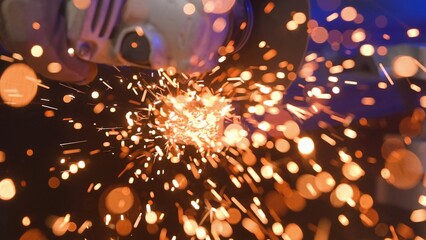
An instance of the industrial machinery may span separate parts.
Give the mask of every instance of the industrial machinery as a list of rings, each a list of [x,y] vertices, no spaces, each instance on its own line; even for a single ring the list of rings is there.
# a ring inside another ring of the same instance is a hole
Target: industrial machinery
[[[27,63],[45,77],[71,83],[84,84],[93,80],[96,73],[94,63],[118,66],[133,66],[156,69],[172,67],[173,72],[196,76],[210,71],[218,65],[218,60],[223,56],[228,56],[238,53],[239,58],[228,58],[236,61],[226,61],[227,67],[249,68],[253,66],[266,65],[271,72],[278,68],[278,63],[284,61],[291,63],[297,68],[305,51],[308,37],[307,30],[307,21],[290,30],[286,28],[286,24],[293,19],[294,13],[302,13],[307,19],[309,15],[307,0],[231,0],[227,1],[217,0],[181,0],[177,1],[161,0],[73,0],[61,1],[3,0],[1,4],[2,18],[1,43],[7,50],[21,54]],[[277,54],[265,64],[259,62],[265,52],[273,48]],[[57,63],[62,67],[60,71],[50,72],[45,67],[52,62]],[[31,51],[34,46],[42,47],[43,55],[35,56]],[[258,48],[260,42],[266,43],[263,49]],[[35,14],[23,14],[30,11]]]

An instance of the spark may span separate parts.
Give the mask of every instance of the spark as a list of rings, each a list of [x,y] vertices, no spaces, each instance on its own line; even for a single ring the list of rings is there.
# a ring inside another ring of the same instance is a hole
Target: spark
[[[77,92],[78,93],[84,94],[86,93],[75,88],[65,84],[61,83],[59,83],[59,85],[67,88]]]
[[[42,107],[57,111],[58,109],[58,108],[46,105],[42,104],[44,105],[41,105]]]
[[[391,85],[394,85],[394,82],[385,68],[382,63],[379,63],[379,65],[381,69],[385,75],[387,79]]]
[[[86,143],[88,141],[86,140],[82,140],[78,141],[64,143],[61,143],[60,146],[63,147],[65,146],[78,144],[82,143]]]

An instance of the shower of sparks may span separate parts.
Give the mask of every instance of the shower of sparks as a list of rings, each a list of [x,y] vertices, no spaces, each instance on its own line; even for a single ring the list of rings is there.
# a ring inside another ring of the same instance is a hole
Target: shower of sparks
[[[63,155],[49,171],[48,187],[56,190],[64,181],[72,182],[74,175],[84,171],[90,174],[92,157],[110,155],[120,161],[125,161],[111,178],[118,178],[121,184],[112,186],[93,178],[83,190],[92,195],[101,191],[98,210],[105,228],[113,232],[111,239],[129,236],[141,229],[162,239],[179,239],[183,236],[199,239],[239,238],[242,230],[259,239],[302,239],[314,231],[315,239],[328,239],[336,227],[346,228],[358,223],[367,228],[372,228],[378,237],[390,239],[408,238],[423,239],[412,227],[402,222],[395,226],[382,220],[374,195],[356,184],[372,173],[368,166],[379,166],[376,157],[368,156],[364,149],[353,149],[349,144],[360,140],[362,133],[351,128],[357,119],[360,126],[368,126],[369,120],[351,114],[337,112],[327,104],[340,94],[342,86],[365,88],[361,80],[340,78],[339,74],[355,67],[357,63],[350,58],[339,64],[325,58],[319,53],[308,53],[298,76],[305,81],[294,87],[303,90],[303,94],[293,96],[291,103],[284,103],[287,87],[280,80],[294,80],[291,64],[282,63],[282,68],[291,71],[265,74],[262,80],[253,78],[250,68],[240,72],[238,76],[227,76],[214,83],[192,78],[185,86],[162,70],[150,74],[140,73],[129,76],[117,69],[119,79],[98,78],[105,91],[83,91],[65,84],[58,85],[74,93],[63,96],[63,103],[71,105],[82,96],[91,96],[90,105],[95,115],[112,117],[118,122],[106,123],[100,121],[86,122],[68,116],[61,119],[76,132],[93,127],[98,135],[97,147],[89,150],[84,148],[90,141],[73,139],[59,144]],[[385,184],[405,190],[426,184],[422,162],[416,152],[410,149],[422,133],[421,128],[426,115],[424,110],[419,108],[400,122],[400,136],[386,137],[379,151],[385,161],[378,174]],[[378,54],[383,57],[388,50],[365,43],[366,33],[364,29],[354,29],[344,43],[342,33],[319,26],[315,20],[309,20],[308,25],[312,41],[318,44],[328,44],[336,52],[343,45],[357,45],[361,54],[368,57]],[[67,233],[86,234],[98,223],[81,213],[51,215],[45,222],[55,236],[67,238]],[[336,216],[329,215],[304,223],[292,223],[285,218],[288,212],[309,215],[308,206],[322,199],[339,212]],[[12,201],[27,183],[9,178],[0,180],[0,201]],[[327,16],[327,22],[344,21],[359,24],[362,19],[356,8],[348,6]],[[418,205],[406,221],[421,223],[426,222],[426,195],[418,193]],[[301,130],[301,124],[318,116],[325,117],[316,123],[321,132],[317,137]],[[118,103],[104,96],[117,88],[124,89],[128,97],[128,105]],[[286,26],[289,31],[294,31],[307,20],[305,15],[296,12]],[[391,86],[399,83],[381,62],[378,66]],[[43,106],[46,117],[51,118],[62,111],[61,107]],[[323,69],[329,74],[327,84],[317,83],[315,72]],[[46,239],[39,229],[31,228],[22,235],[23,240],[27,236]],[[374,106],[379,99],[364,96],[360,102],[364,107]],[[262,62],[275,57],[277,49],[265,49]],[[35,219],[31,216],[21,216],[22,226],[29,227]],[[407,31],[409,38],[423,34],[415,28]],[[263,10],[267,15],[274,10],[275,5],[271,2]],[[423,87],[411,83],[412,92],[421,93]],[[0,151],[0,163],[8,161],[6,152]],[[414,58],[413,64],[425,72],[425,66]],[[378,87],[381,91],[389,88],[386,82],[379,82]],[[332,155],[324,161],[316,151]],[[50,89],[36,78],[30,78],[39,86]],[[1,55],[0,60],[15,62],[14,58]],[[420,98],[420,106],[426,108],[426,96]],[[264,48],[268,43],[261,41],[258,48]],[[31,148],[27,150],[28,158],[34,154]],[[60,106],[49,99],[40,100]],[[345,129],[336,131],[335,125]],[[188,12],[194,6],[186,5]],[[264,69],[259,65],[252,68]]]
[[[160,108],[156,123],[158,129],[161,129],[171,148],[176,148],[176,144],[181,144],[194,145],[201,149],[207,149],[214,148],[217,143],[220,142],[223,130],[225,117],[229,117],[232,109],[230,104],[231,100],[224,97],[215,96],[211,94],[207,88],[204,92],[198,95],[195,91],[190,91],[176,96],[166,95],[162,101],[164,105]]]

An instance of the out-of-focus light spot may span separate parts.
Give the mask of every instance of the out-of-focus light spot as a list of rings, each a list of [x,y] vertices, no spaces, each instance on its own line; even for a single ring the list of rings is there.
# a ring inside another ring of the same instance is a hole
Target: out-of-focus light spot
[[[77,164],[78,168],[82,169],[86,167],[84,166],[86,166],[84,161],[79,161]]]
[[[99,103],[93,108],[93,112],[96,114],[100,114],[105,108],[105,105],[103,103]]]
[[[41,27],[39,22],[33,22],[32,24],[32,28],[35,30],[39,30],[40,28]]]
[[[287,235],[289,239],[299,240],[303,239],[303,232],[300,227],[297,224],[291,223],[285,227],[285,235]]]
[[[252,73],[249,71],[243,71],[240,75],[240,76],[243,81],[247,81],[251,79],[252,77]]]
[[[176,68],[173,66],[169,66],[166,71],[168,75],[169,74],[171,76],[175,75],[177,72]],[[223,56],[217,61],[222,62],[226,60],[226,58],[227,57]]]
[[[377,54],[381,56],[383,56],[387,55],[388,51],[387,47],[383,46],[381,46],[377,48]]]
[[[186,179],[185,175],[181,174],[177,174],[173,180],[172,182],[175,187],[179,189],[185,189],[187,187],[188,183],[187,178]]]
[[[357,135],[356,131],[352,130],[353,129],[346,128],[344,131],[344,135],[348,137],[349,138],[354,139],[358,136]]]
[[[397,149],[399,150],[392,151],[386,159],[385,167],[389,172],[388,177],[386,178],[389,183],[396,187],[400,189],[410,189],[416,186],[421,180],[424,173],[424,170],[420,160],[417,155],[410,151],[406,149]]]
[[[197,233],[196,232],[198,225],[195,220],[191,219],[185,219],[187,217],[184,217],[184,219],[183,228],[185,233],[189,236],[193,236]]]
[[[8,105],[14,107],[22,107],[26,106],[33,100],[37,93],[38,89],[38,85],[39,81],[34,70],[27,65],[22,63],[16,63],[18,64],[13,64],[6,68],[6,69],[1,76],[0,81],[0,96],[4,101]]]
[[[94,99],[98,99],[100,95],[98,91],[94,91],[91,93],[91,97]]]
[[[276,75],[276,77],[280,79],[284,79],[285,77],[285,73],[283,72],[277,72]]]
[[[22,225],[26,227],[30,225],[31,223],[31,221],[29,217],[28,216],[24,216],[26,217],[23,217],[22,221]]]
[[[286,27],[289,31],[293,31],[297,29],[298,27],[298,23],[296,21],[292,20],[288,22],[287,21]]]
[[[375,50],[373,46],[369,44],[365,44],[360,47],[360,53],[365,56],[370,56],[374,55]]]
[[[343,8],[340,15],[344,21],[351,21],[355,20],[358,14],[356,9],[353,7],[349,6],[344,8]]]
[[[262,165],[261,171],[261,175],[266,179],[271,179],[273,177],[274,171],[272,166],[270,165],[264,165],[263,167]]]
[[[422,96],[420,99],[420,103],[421,107],[426,108],[426,96]]]
[[[295,174],[299,172],[299,167],[295,162],[291,161],[287,163],[287,170],[291,173]]]
[[[64,217],[58,217],[54,222],[52,226],[52,231],[54,235],[59,237],[64,235],[68,230],[69,224],[69,219],[68,219]]]
[[[315,178],[315,184],[316,186],[320,191],[325,193],[330,192],[334,189],[336,183],[334,179],[330,173],[323,171],[324,172],[320,172]]]
[[[43,54],[43,48],[39,45],[34,45],[31,49],[31,55],[34,57],[41,57]]]
[[[4,151],[0,151],[0,163],[2,163],[6,161],[6,153]]]
[[[283,97],[283,93],[280,91],[273,91],[270,96],[273,101],[277,102],[281,100],[282,100]]]
[[[337,199],[343,202],[347,202],[348,200],[352,199],[353,195],[354,195],[354,191],[353,191],[352,187],[347,184],[341,184],[337,186],[335,191]]]
[[[264,10],[265,14],[268,14],[272,12],[272,11],[275,7],[275,3],[271,1],[265,6]]]
[[[353,162],[348,162],[350,163],[345,163],[342,168],[343,175],[348,179],[352,181],[355,181],[362,177],[365,173],[364,171],[357,163]]]
[[[263,48],[268,44],[264,41],[260,41],[258,45],[259,48]]]
[[[364,209],[369,209],[373,207],[374,202],[373,198],[369,195],[367,194],[363,194],[360,198],[359,202],[361,207]]]
[[[26,154],[26,155],[30,157],[34,155],[34,151],[31,149],[27,149]]]
[[[38,229],[32,228],[25,232],[19,239],[20,240],[48,240],[48,238],[44,235],[42,231]]]
[[[306,199],[317,199],[321,194],[315,183],[315,176],[306,174],[301,176],[297,179],[296,186],[296,188],[300,195]]]
[[[60,184],[60,180],[56,177],[53,177],[49,178],[48,182],[48,186],[53,189],[54,189],[58,188]]]
[[[304,137],[300,139],[299,139],[297,143],[298,145],[298,149],[301,154],[308,155],[312,153],[314,151],[315,147],[314,143],[312,139],[308,137]]]
[[[224,31],[227,25],[227,21],[224,18],[220,17],[218,18],[214,21],[212,26],[213,30],[214,31],[218,33]]]
[[[420,209],[418,210],[414,210],[410,216],[410,220],[413,222],[417,223],[424,222],[426,221],[426,209]]]
[[[266,52],[263,56],[263,59],[266,61],[268,61],[275,57],[277,55],[277,51],[274,49],[270,49],[270,50]]]
[[[294,121],[290,120],[290,121],[285,122],[283,127],[284,128],[279,131],[283,131],[284,136],[289,139],[293,139],[299,136],[300,132],[300,129],[298,124]]]
[[[419,68],[417,64],[415,63],[415,59],[413,58],[414,57],[401,55],[393,59],[392,66],[392,70],[396,76],[401,77],[411,77],[415,75],[418,71]]]
[[[16,190],[15,185],[12,179],[8,178],[6,178],[0,181],[0,199],[6,201],[11,200],[16,194]]]
[[[105,205],[109,212],[116,214],[121,214],[126,212],[133,206],[134,202],[134,196],[130,188],[126,187],[118,187],[108,192],[108,193],[105,199]]]
[[[71,164],[69,168],[69,170],[72,174],[76,174],[78,171],[78,166],[75,164]]]
[[[73,0],[73,3],[76,8],[80,10],[84,10],[88,8],[91,4],[91,0]]]
[[[52,62],[48,64],[47,67],[48,72],[53,73],[53,74],[61,72],[62,68],[62,65],[60,63],[54,62]]]
[[[272,226],[272,230],[275,235],[278,236],[282,235],[284,233],[284,229],[281,223],[277,222],[275,222]]]
[[[313,29],[311,33],[311,37],[314,42],[319,44],[324,43],[328,40],[328,30],[323,27],[317,27]]]
[[[275,147],[279,152],[284,153],[288,152],[290,149],[290,144],[287,140],[283,139],[277,139],[275,143]]]
[[[70,56],[74,56],[75,52],[74,48],[70,48],[68,49],[68,53]]]
[[[370,227],[374,227],[378,222],[379,220],[379,216],[378,212],[374,209],[371,208],[366,211],[362,212],[360,215],[361,222],[362,222],[364,226]]]
[[[330,74],[337,74],[343,72],[344,70],[343,66],[339,65],[338,65],[331,67],[329,70]]]
[[[145,219],[148,224],[155,224],[157,222],[158,218],[157,214],[153,211],[149,211],[151,212],[147,212],[145,216]]]
[[[202,0],[202,1],[204,5],[204,11],[206,11],[208,13],[222,14],[227,12],[231,10],[234,5],[236,0],[230,0],[226,1],[220,0]]]
[[[339,94],[340,92],[340,88],[336,86],[332,88],[332,92],[335,94]]]
[[[69,94],[65,95],[64,94],[63,101],[65,103],[70,103],[74,98],[74,96]]]
[[[420,33],[419,29],[415,28],[410,28],[412,29],[407,30],[407,36],[411,38],[414,38],[419,36],[420,34]]]
[[[75,123],[74,125],[74,129],[78,130],[82,129],[83,125],[80,123]]]
[[[207,235],[207,231],[204,227],[200,226],[198,226],[196,230],[196,235],[198,239],[206,239]]]
[[[387,168],[383,168],[381,171],[381,174],[382,178],[386,180],[390,178],[391,174],[390,176],[390,172]]]
[[[195,13],[196,9],[194,4],[190,3],[186,3],[183,8],[184,13],[187,15],[193,15]]]
[[[426,195],[420,195],[418,200],[419,204],[423,205],[421,206],[426,206]]]
[[[341,214],[341,215],[338,216],[338,219],[340,223],[344,226],[348,226],[350,222],[349,221],[349,220],[346,216]]]
[[[375,20],[375,23],[377,27],[381,28],[385,28],[388,24],[388,20],[386,16],[380,15],[381,16],[377,16]]]
[[[67,180],[69,177],[70,176],[68,171],[64,171],[61,175],[61,177],[63,180]]]
[[[378,88],[382,89],[386,89],[388,86],[388,84],[384,82],[379,82],[378,84]]]
[[[355,61],[351,59],[346,59],[348,60],[343,61],[342,66],[346,69],[351,69],[355,67]]]
[[[267,140],[266,135],[258,131],[256,131],[256,132],[252,134],[251,138],[253,142],[254,143],[258,145],[259,146],[264,146],[266,144]]]
[[[375,99],[371,97],[364,97],[361,99],[361,103],[366,106],[371,106],[375,104]]]
[[[306,15],[302,12],[296,12],[293,16],[293,20],[298,24],[303,24],[305,23],[307,19]]]

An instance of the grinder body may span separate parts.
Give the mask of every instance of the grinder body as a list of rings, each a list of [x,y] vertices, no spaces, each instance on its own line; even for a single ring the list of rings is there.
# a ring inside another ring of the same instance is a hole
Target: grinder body
[[[108,0],[91,0],[91,4],[84,8],[75,5],[72,0],[68,0],[66,7],[68,38],[71,45],[78,57],[91,62],[119,66],[123,65],[153,68],[155,69],[173,67],[179,72],[192,74],[208,72],[218,64],[219,55],[218,50],[221,46],[233,45],[233,51],[239,50],[249,36],[252,24],[252,11],[250,1],[246,0],[223,1],[215,0]]]

